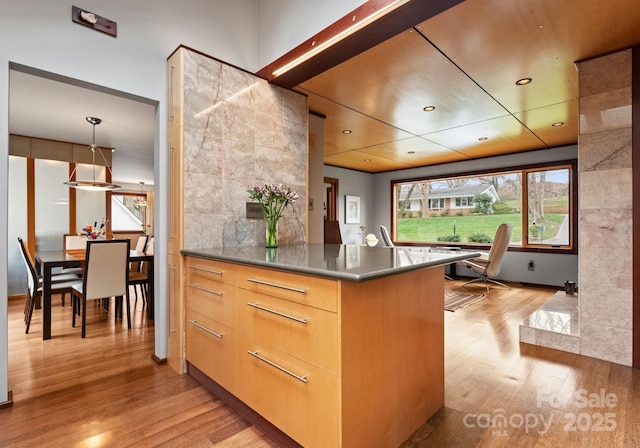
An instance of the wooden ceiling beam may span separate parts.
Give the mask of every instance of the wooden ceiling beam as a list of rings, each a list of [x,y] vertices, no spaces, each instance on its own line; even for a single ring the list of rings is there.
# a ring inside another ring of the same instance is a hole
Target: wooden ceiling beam
[[[272,74],[277,69],[294,60],[313,48],[314,42],[321,43],[353,25],[352,16],[366,17],[392,1],[388,0],[370,0],[313,37],[257,72],[256,75],[267,80],[273,84],[281,87],[290,89],[325,71],[426,20],[464,1],[465,0],[412,0],[398,7],[367,26],[333,45],[304,62],[277,77]]]

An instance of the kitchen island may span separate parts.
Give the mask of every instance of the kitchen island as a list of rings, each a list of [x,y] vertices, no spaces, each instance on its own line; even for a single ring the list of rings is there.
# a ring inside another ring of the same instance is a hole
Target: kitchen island
[[[181,251],[185,258],[186,356],[188,372],[259,425],[262,418],[304,447],[397,447],[444,404],[444,265],[475,257],[479,253],[421,248],[395,248],[342,245],[303,244],[267,249],[260,247],[229,247]]]

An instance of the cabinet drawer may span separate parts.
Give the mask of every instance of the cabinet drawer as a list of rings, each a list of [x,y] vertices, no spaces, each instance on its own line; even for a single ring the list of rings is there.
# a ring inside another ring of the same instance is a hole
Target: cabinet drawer
[[[237,287],[227,284],[208,281],[200,281],[192,276],[191,281],[186,284],[186,308],[224,324],[232,328],[236,328],[237,324]]]
[[[308,447],[338,447],[338,378],[330,374],[250,338],[239,336],[239,362],[238,397],[252,408],[303,446]]]
[[[209,284],[212,282],[223,283],[232,285],[236,285],[236,270],[234,265],[227,263],[193,257],[186,257],[185,264],[187,283],[198,283]]]
[[[236,393],[237,387],[237,333],[224,325],[213,321],[191,310],[187,310],[186,317],[186,359],[212,379],[232,393]]]
[[[242,266],[237,266],[237,285],[241,288],[319,308],[330,311],[337,312],[338,294],[338,281],[334,280],[279,271]]]
[[[263,341],[293,356],[301,359],[315,366],[334,374],[338,373],[338,319],[335,313],[239,288],[238,293],[238,329],[245,334],[258,340]]]

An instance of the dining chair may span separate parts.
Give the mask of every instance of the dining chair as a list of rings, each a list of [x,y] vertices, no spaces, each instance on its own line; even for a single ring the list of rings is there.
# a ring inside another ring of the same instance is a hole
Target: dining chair
[[[142,235],[140,235],[137,240],[136,245],[134,250],[138,252],[144,252],[146,248],[149,236],[146,234]]]
[[[28,334],[33,313],[36,303],[41,298],[43,286],[42,280],[37,271],[33,259],[30,254],[25,243],[19,236],[18,239],[22,258],[27,271],[27,291],[24,311],[25,317],[24,319],[26,327],[25,333]],[[52,276],[52,283],[51,288],[52,294],[62,294],[63,298],[66,292],[70,292],[72,285],[80,282],[81,278],[72,274],[61,274]]]
[[[87,238],[76,234],[65,234],[63,237],[63,247],[65,251],[70,250],[79,250],[86,249]],[[71,274],[76,274],[82,276],[82,268],[62,268],[60,273]]]
[[[148,234],[144,234],[138,236],[134,250],[137,252],[144,253],[147,245],[148,239]],[[132,261],[129,266],[130,276],[136,272],[141,272],[141,262],[137,261]],[[136,302],[137,300],[137,291],[134,289],[136,296]]]
[[[85,260],[85,271],[82,283],[73,285],[71,291],[74,306],[74,310],[80,310],[82,323],[82,338],[86,338],[86,305],[88,300],[95,300],[116,297],[115,309],[116,319],[122,315],[122,304],[126,299],[128,329],[131,327],[130,304],[129,300],[128,283],[130,239],[122,240],[102,240],[88,241]],[[75,328],[76,312],[72,312],[72,326]]]
[[[138,299],[138,288],[139,286],[141,296],[144,304],[146,304],[149,284],[148,267],[148,262],[142,261],[138,262],[139,266],[137,269],[130,269],[129,274],[129,279],[128,281],[129,285],[134,287],[134,291],[136,303]],[[149,237],[146,246],[145,254],[150,255],[154,255],[154,237]]]
[[[325,244],[342,244],[342,240],[340,228],[338,220],[324,220],[324,240]]]

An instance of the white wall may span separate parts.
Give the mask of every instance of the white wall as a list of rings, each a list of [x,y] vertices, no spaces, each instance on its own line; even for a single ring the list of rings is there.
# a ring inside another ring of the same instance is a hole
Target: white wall
[[[390,225],[390,181],[415,178],[423,176],[443,176],[457,173],[487,169],[504,168],[539,163],[573,159],[577,158],[577,146],[572,145],[564,147],[545,150],[527,152],[505,156],[462,162],[377,174],[375,176],[375,191],[376,203],[380,205],[375,210],[375,221],[383,224]],[[546,285],[563,286],[566,280],[578,281],[578,256],[528,252],[508,252],[505,257],[499,278],[504,280]],[[527,266],[530,260],[534,261],[535,271],[528,271]],[[458,270],[461,275],[472,275],[463,268]]]

